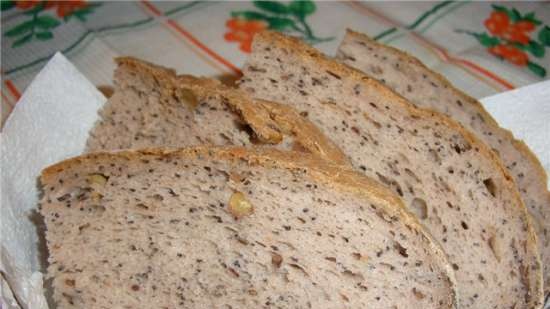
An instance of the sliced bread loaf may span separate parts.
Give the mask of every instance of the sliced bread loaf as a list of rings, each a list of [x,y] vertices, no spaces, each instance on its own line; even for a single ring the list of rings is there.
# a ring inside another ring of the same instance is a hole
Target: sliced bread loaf
[[[417,59],[403,51],[379,43],[363,34],[348,30],[346,35],[339,48],[337,54],[338,60],[365,73],[382,82],[396,92],[417,106],[425,108],[430,108],[450,116],[472,132],[481,140],[494,149],[500,157],[517,184],[523,200],[534,220],[542,262],[544,266],[545,286],[546,291],[550,293],[550,193],[547,188],[547,176],[539,161],[522,141],[515,140],[511,132],[499,127],[495,120],[489,115],[478,101],[455,88],[442,76],[426,67]]]
[[[186,75],[178,76],[174,71],[133,58],[127,57],[117,59],[118,67],[115,73],[115,92],[100,112],[101,117],[90,134],[87,144],[87,152],[106,150],[131,149],[160,146],[165,147],[181,147],[195,145],[226,145],[249,146],[256,144],[273,145],[280,149],[291,149],[305,151],[339,163],[346,163],[346,159],[338,147],[325,138],[313,124],[302,117],[289,106],[261,100],[253,100],[243,91],[228,87],[213,79],[195,77]]]
[[[40,210],[46,221],[49,256],[48,275],[53,279],[54,297],[59,309],[76,308],[432,308],[457,308],[452,269],[442,250],[412,215],[405,210],[400,199],[378,183],[344,168],[312,159],[300,153],[261,149],[197,147],[178,151],[151,150],[91,154],[61,162],[44,170],[41,177],[43,196]]]
[[[253,44],[253,51],[244,68],[240,86],[259,98],[291,103],[298,110],[302,112],[344,151],[356,169],[380,181],[400,195],[444,247],[456,272],[461,308],[537,308],[542,302],[541,266],[536,244],[536,237],[528,215],[511,178],[492,151],[450,118],[432,111],[419,109],[380,83],[351,68],[328,58],[299,40],[274,32],[263,32],[256,35]]]

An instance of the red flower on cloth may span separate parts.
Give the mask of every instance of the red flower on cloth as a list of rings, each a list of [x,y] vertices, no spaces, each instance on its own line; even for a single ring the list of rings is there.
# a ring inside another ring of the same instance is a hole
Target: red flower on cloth
[[[30,0],[26,1],[17,1],[15,2],[15,6],[19,9],[28,9],[33,7],[41,3],[43,1],[39,0]]]
[[[251,49],[252,41],[255,34],[267,28],[268,26],[265,22],[257,20],[247,20],[234,18],[227,21],[226,26],[231,30],[224,35],[225,40],[231,42],[235,42],[235,41],[240,43],[239,47],[243,52],[250,53]]]
[[[499,11],[495,11],[491,13],[489,18],[485,20],[484,25],[489,31],[493,35],[507,40],[511,42],[516,42],[522,44],[528,44],[530,40],[530,36],[529,32],[531,32],[536,28],[535,24],[529,21],[517,21],[514,23],[511,22],[509,17],[506,13]]]
[[[57,7],[56,12],[59,17],[63,17],[67,16],[71,14],[75,11],[79,9],[87,7],[87,3],[84,1],[52,1],[56,7]]]
[[[547,67],[536,63],[536,58],[542,59],[545,55],[547,47],[550,47],[550,26],[544,25],[541,20],[537,19],[534,12],[523,13],[515,8],[492,4],[493,10],[488,18],[483,23],[488,32],[475,32],[467,30],[458,29],[455,31],[473,36],[482,45],[486,47],[488,52],[493,55],[512,64],[529,69],[533,73],[542,78],[546,76]]]
[[[62,17],[68,16],[75,11],[79,9],[87,7],[87,2],[81,0],[65,1],[49,1],[31,0],[29,1],[16,1],[16,7],[23,10],[32,8],[42,3],[44,3],[43,9],[48,10],[46,9],[56,8],[56,12],[57,16]]]
[[[509,25],[509,18],[505,13],[501,12],[492,12],[489,18],[485,20],[484,24],[487,29],[494,35],[498,36],[503,34],[508,27]]]
[[[526,66],[529,60],[528,55],[524,52],[510,45],[499,45],[489,48],[489,52],[494,55],[501,57],[514,64],[520,66]]]

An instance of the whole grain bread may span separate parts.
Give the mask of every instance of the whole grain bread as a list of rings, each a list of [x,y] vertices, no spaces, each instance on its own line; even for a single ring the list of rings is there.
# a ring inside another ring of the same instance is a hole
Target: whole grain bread
[[[378,183],[341,166],[319,161],[301,153],[261,149],[197,147],[175,151],[153,149],[130,152],[88,154],[59,163],[44,170],[40,179],[44,193],[40,210],[46,221],[49,256],[48,276],[53,279],[54,297],[59,309],[78,308],[432,308],[457,308],[452,269],[443,252],[412,214],[408,213],[399,198]]]
[[[500,157],[517,184],[523,201],[533,218],[535,229],[537,233],[539,250],[541,254],[546,294],[550,292],[550,193],[547,188],[547,175],[537,158],[522,141],[516,140],[510,132],[500,127],[496,121],[492,118],[478,101],[452,86],[446,78],[428,68],[416,58],[403,51],[379,43],[363,34],[349,30],[338,49],[336,58],[340,61],[359,70],[383,83],[415,105],[424,108],[430,108],[451,117],[475,134],[481,140],[491,147]]]
[[[239,146],[270,145],[283,150],[298,150],[311,153],[335,162],[346,164],[346,159],[341,150],[326,138],[320,132],[312,123],[302,117],[292,108],[286,105],[251,98],[243,91],[226,86],[214,79],[193,77],[188,75],[178,75],[172,70],[130,57],[117,58],[118,67],[115,72],[115,91],[100,112],[101,117],[91,132],[87,142],[87,152],[107,150],[134,149],[149,147],[182,147],[196,145],[234,145]]]
[[[329,58],[299,40],[274,32],[266,31],[256,35],[253,42],[253,51],[246,63],[239,86],[258,98],[286,102],[302,112],[344,151],[356,169],[380,181],[400,195],[445,249],[456,272],[460,304],[464,308],[536,308],[542,304],[542,274],[535,234],[525,207],[510,176],[497,157],[490,149],[457,123],[442,114],[416,107],[374,79]]]

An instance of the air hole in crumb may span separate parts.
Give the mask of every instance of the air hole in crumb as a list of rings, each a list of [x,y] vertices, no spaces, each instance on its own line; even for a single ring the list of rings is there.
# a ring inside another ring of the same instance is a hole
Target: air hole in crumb
[[[141,209],[148,210],[149,208],[148,206],[142,203],[138,203],[137,205],[136,203],[136,207]]]
[[[71,279],[66,279],[65,282],[66,285],[71,287],[75,287],[75,280]]]
[[[414,198],[411,204],[412,211],[414,212],[417,217],[423,220],[427,218],[427,203],[422,199],[418,198]]]
[[[394,245],[394,249],[396,249],[400,255],[406,258],[408,257],[407,250],[406,248],[402,246],[399,242],[395,242]]]
[[[260,142],[256,134],[250,125],[235,121],[235,126],[242,132],[248,135],[250,140],[253,144],[256,144]]]
[[[496,186],[491,178],[490,178],[483,180],[483,183],[487,189],[490,194],[494,197],[496,196]]]

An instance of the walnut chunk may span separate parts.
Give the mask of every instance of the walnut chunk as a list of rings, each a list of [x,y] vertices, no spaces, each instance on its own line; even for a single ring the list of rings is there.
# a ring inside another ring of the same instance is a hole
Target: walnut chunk
[[[229,205],[228,209],[231,214],[237,219],[250,215],[254,210],[252,205],[246,198],[243,193],[239,192],[234,192],[229,201]]]
[[[91,199],[93,202],[97,202],[101,200],[103,197],[103,195],[95,191],[90,194]]]
[[[89,176],[88,174],[87,181],[91,184],[96,184],[94,185],[104,186],[106,183],[108,179],[105,175],[99,174],[90,174]]]
[[[197,97],[193,91],[189,89],[179,89],[177,92],[177,97],[192,107],[196,107],[198,105],[198,101]]]

